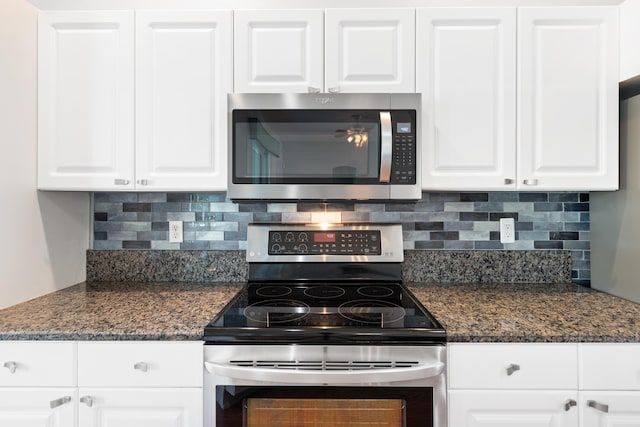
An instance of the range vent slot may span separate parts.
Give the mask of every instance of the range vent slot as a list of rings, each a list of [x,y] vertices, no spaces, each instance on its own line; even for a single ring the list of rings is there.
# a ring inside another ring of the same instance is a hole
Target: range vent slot
[[[272,369],[295,370],[326,371],[345,371],[366,370],[389,369],[399,369],[415,367],[420,363],[416,361],[320,361],[287,361],[239,360],[233,360],[228,363],[236,366]]]

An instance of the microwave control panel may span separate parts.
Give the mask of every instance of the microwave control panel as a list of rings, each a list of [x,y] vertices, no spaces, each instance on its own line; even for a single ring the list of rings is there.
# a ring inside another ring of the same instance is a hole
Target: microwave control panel
[[[381,255],[381,235],[379,230],[351,230],[345,231],[341,230],[331,231],[269,231],[269,242],[268,255]]]
[[[391,175],[390,179],[392,184],[403,184],[412,185],[416,184],[416,155],[416,116],[415,111],[391,111],[392,123],[392,135],[393,139],[392,146],[392,160]]]

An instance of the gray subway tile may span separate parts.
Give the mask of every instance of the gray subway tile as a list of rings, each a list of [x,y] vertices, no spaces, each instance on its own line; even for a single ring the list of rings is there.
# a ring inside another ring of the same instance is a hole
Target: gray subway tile
[[[113,240],[104,240],[94,241],[93,244],[93,249],[100,250],[117,250],[122,249],[122,241],[120,240],[115,240],[111,239]]]
[[[518,202],[518,192],[490,192],[488,195],[488,202]]]
[[[180,250],[181,248],[181,243],[173,242],[169,242],[165,240],[166,241],[151,241],[151,249],[154,250]]]
[[[484,202],[444,202],[444,212],[473,212],[478,204],[484,204]]]
[[[474,245],[472,241],[458,240],[446,240],[448,241],[444,241],[444,249],[453,250],[470,250],[474,249]]]
[[[491,240],[487,240],[489,241],[475,241],[474,244],[474,249],[479,250],[494,250],[503,249],[503,244],[499,241]]]
[[[226,241],[209,241],[209,249],[212,250],[239,250],[240,246],[238,241],[228,241],[224,240]]]
[[[195,222],[195,212],[167,212],[166,216],[168,221],[172,221]]]
[[[238,205],[234,203],[231,203],[217,202],[215,203],[210,203],[209,210],[209,211],[216,212],[238,212]]]
[[[139,193],[138,196],[138,202],[149,203],[163,203],[167,201],[167,197],[166,193],[159,193],[154,192],[150,193]]]
[[[169,239],[169,235],[168,231],[145,231],[141,232],[138,232],[137,239],[138,240],[146,240],[150,241],[155,240],[165,240],[165,241]]]
[[[224,232],[222,231],[196,231],[195,234],[195,240],[224,240]]]

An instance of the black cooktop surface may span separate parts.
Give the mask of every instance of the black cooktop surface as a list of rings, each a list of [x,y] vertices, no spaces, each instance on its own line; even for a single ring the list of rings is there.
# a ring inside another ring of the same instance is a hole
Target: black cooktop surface
[[[332,344],[370,343],[387,344],[429,344],[443,342],[447,339],[444,329],[401,283],[333,283],[291,283],[265,282],[248,284],[205,328],[205,340],[210,343],[287,343]]]

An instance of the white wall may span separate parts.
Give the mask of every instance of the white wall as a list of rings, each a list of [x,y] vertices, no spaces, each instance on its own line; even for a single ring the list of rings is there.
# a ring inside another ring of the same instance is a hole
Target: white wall
[[[621,81],[640,75],[640,0],[625,0],[620,7],[620,80]]]
[[[46,193],[36,191],[37,107],[37,10],[25,0],[0,0],[0,228],[0,309],[83,281],[85,276],[85,252],[89,244],[90,220],[89,196],[85,193]]]

